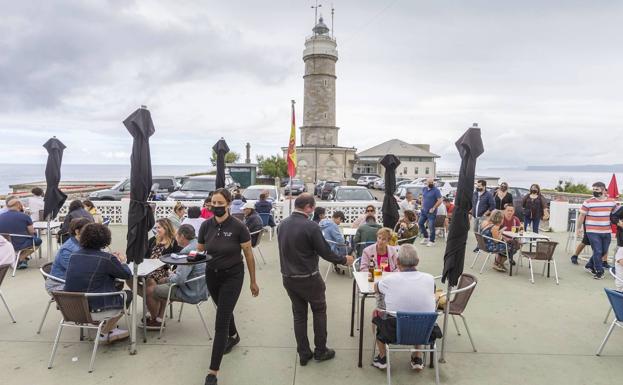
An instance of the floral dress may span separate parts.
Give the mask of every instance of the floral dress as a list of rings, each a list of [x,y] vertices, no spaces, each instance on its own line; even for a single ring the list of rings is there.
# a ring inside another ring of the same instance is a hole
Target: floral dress
[[[506,249],[504,241],[500,242],[495,242],[490,238],[494,238],[492,232],[493,224],[485,228],[481,229],[481,234],[489,238],[485,238],[485,243],[487,247],[488,252],[496,253],[506,255]],[[510,247],[509,250],[510,253]]]

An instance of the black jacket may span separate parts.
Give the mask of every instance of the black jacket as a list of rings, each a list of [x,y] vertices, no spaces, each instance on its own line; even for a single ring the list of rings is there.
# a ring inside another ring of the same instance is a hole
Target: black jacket
[[[295,211],[288,217],[281,221],[277,229],[278,237],[278,243],[282,275],[287,276],[309,275],[318,271],[319,256],[332,263],[339,264],[346,264],[346,257],[339,256],[332,251],[329,245],[324,238],[318,224],[310,220],[303,214]]]
[[[619,221],[623,220],[623,206],[620,206],[614,210],[613,211],[610,216],[611,222],[612,224],[617,225],[616,238],[618,247],[623,247],[623,230],[618,224]]]

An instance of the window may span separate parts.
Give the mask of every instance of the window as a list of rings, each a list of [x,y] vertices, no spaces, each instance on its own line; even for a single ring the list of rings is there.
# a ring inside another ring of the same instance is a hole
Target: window
[[[415,174],[418,175],[419,173],[419,167],[415,167],[414,170]]]
[[[327,114],[325,111],[324,116],[324,118],[327,118]]]
[[[405,175],[409,172],[408,171],[407,167],[404,167],[403,172],[404,176]]]
[[[425,174],[428,175],[430,174],[430,170],[429,167],[426,167],[425,170]]]
[[[325,79],[323,82],[324,82],[324,86],[327,86],[328,84],[328,80]]]

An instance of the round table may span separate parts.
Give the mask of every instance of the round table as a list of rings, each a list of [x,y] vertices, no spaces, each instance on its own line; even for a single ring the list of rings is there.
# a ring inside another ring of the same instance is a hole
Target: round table
[[[203,263],[207,262],[212,259],[212,256],[208,255],[207,255],[206,259],[203,259],[199,261],[195,261],[191,262],[187,260],[187,256],[186,256],[182,258],[176,258],[172,257],[172,254],[165,254],[159,257],[160,261],[161,261],[167,264],[174,265],[194,265]],[[179,256],[185,254],[175,254]]]

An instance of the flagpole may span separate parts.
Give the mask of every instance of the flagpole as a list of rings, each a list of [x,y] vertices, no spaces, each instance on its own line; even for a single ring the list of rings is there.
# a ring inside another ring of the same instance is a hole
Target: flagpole
[[[291,176],[289,172],[289,187],[290,185],[289,192],[289,209],[290,215],[292,212],[292,179],[295,175],[296,174],[292,175]],[[295,100],[291,100],[292,112],[292,129],[295,129],[295,110],[294,106],[295,104]],[[288,162],[289,162],[293,161],[290,159],[290,151],[288,151]],[[291,150],[295,151],[295,147]]]

